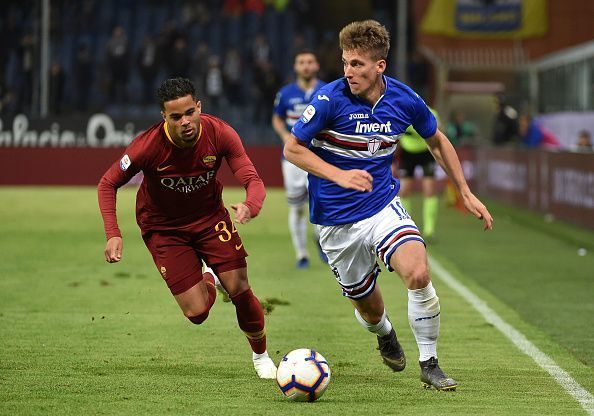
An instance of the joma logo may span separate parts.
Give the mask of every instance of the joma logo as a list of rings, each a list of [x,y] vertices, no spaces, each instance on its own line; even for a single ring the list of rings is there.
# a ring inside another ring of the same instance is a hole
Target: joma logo
[[[353,113],[355,114],[349,114],[349,120],[358,119],[367,119],[369,118],[369,114],[357,113]]]

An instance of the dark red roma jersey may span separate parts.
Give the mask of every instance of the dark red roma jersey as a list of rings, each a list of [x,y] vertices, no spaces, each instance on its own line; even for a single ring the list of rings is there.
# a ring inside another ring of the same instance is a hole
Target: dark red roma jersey
[[[98,186],[98,196],[107,238],[121,236],[116,217],[116,190],[125,184],[138,172],[142,170],[144,176],[136,197],[136,218],[141,231],[176,229],[199,224],[226,214],[222,199],[222,185],[216,176],[224,157],[234,175],[246,189],[247,196],[244,203],[249,209],[252,217],[256,216],[261,209],[265,196],[265,191],[263,183],[246,153],[239,137],[235,130],[223,121],[211,115],[202,114],[199,130],[199,138],[192,148],[181,148],[175,145],[170,137],[166,124],[162,122],[154,125],[134,139],[126,149],[124,155],[110,167],[101,179]]]

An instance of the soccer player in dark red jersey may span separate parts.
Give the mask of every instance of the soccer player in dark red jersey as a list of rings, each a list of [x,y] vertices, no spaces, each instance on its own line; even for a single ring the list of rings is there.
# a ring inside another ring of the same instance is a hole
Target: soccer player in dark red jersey
[[[264,317],[262,307],[250,288],[247,275],[246,251],[222,199],[222,185],[215,177],[224,157],[234,175],[246,189],[246,201],[230,205],[235,213],[235,222],[245,224],[258,214],[265,198],[265,188],[252,163],[245,152],[238,134],[225,122],[213,116],[201,113],[201,102],[196,99],[195,88],[188,79],[177,78],[164,81],[157,91],[163,120],[136,137],[125,151],[123,156],[109,168],[99,182],[98,191],[99,204],[104,223],[107,240],[104,254],[108,263],[121,261],[123,244],[116,216],[116,191],[141,170],[144,176],[136,198],[136,217],[144,241],[158,269],[184,314],[193,324],[201,324],[207,317],[216,297],[216,285],[221,285],[228,293],[236,309],[238,324],[244,332],[253,351],[254,366],[260,378],[275,378],[277,369],[267,353]],[[211,267],[202,272],[202,261]]]

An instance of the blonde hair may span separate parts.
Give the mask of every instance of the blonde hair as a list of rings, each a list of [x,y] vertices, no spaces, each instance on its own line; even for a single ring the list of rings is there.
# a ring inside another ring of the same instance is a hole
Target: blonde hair
[[[385,27],[375,20],[365,20],[363,21],[355,21],[345,26],[339,33],[339,42],[340,48],[344,51],[360,50],[365,52],[369,52],[372,58],[376,60],[387,59],[388,52],[390,47],[390,39],[388,31]]]

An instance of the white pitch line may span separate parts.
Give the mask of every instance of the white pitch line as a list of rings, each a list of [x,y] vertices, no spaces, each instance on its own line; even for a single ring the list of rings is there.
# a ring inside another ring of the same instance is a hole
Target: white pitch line
[[[481,299],[461,283],[446,270],[438,261],[429,256],[430,268],[449,286],[464,298],[468,302],[484,317],[486,321],[492,324],[511,341],[519,350],[527,355],[531,358],[543,369],[548,372],[555,381],[582,406],[589,415],[594,415],[594,396],[573,379],[570,374],[557,365],[551,358],[540,350],[521,333],[505,321]]]

